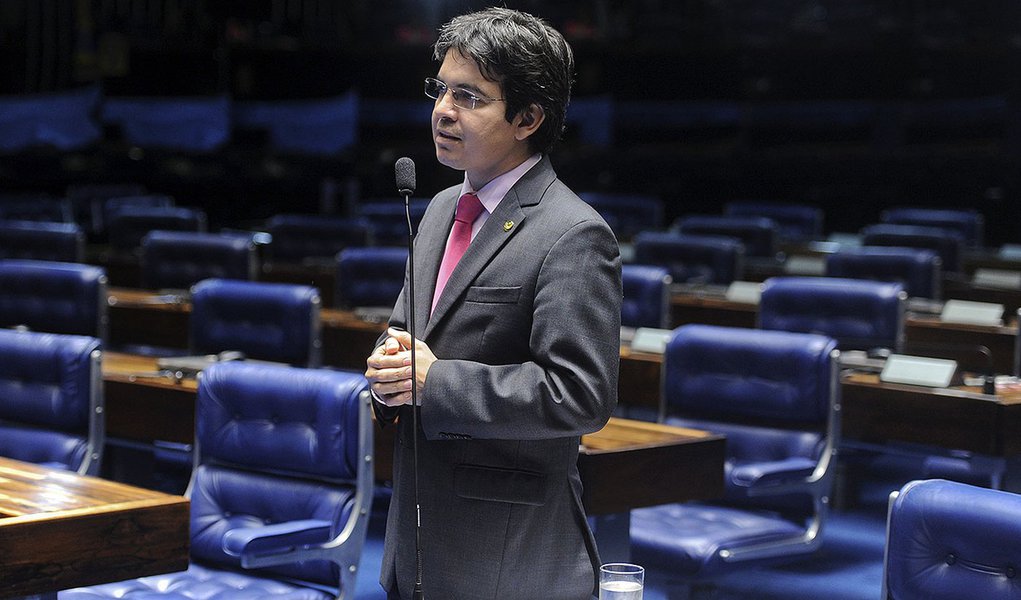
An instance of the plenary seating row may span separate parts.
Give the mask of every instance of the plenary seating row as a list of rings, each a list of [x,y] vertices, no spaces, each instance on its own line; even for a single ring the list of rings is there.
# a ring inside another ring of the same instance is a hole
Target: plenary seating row
[[[196,407],[196,451],[187,494],[190,499],[190,564],[186,571],[58,592],[58,600],[96,600],[104,598],[166,598],[170,599],[243,598],[250,600],[353,598],[359,559],[366,535],[373,485],[372,425],[367,382],[360,374],[247,363],[231,362],[212,365],[200,377]]]

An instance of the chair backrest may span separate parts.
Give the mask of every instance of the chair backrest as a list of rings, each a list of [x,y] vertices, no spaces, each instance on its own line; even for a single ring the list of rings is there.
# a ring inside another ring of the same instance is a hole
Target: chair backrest
[[[70,201],[65,198],[54,198],[45,194],[18,194],[0,193],[0,219],[14,221],[72,222],[74,218]]]
[[[758,312],[758,326],[763,329],[823,334],[837,339],[841,350],[885,348],[897,351],[903,348],[906,294],[901,283],[853,279],[822,277],[773,277],[763,283]]]
[[[6,457],[86,474],[96,474],[99,469],[104,437],[103,399],[101,394],[100,341],[94,337],[27,332],[0,329],[0,454]]]
[[[322,99],[283,101],[246,101],[237,103],[233,114],[235,124],[243,128],[259,129],[267,132],[271,148],[276,151],[306,155],[334,156],[356,144],[358,136],[360,94],[353,90],[340,96]]]
[[[104,123],[119,127],[125,140],[131,144],[143,148],[198,153],[213,152],[228,142],[231,134],[231,123],[230,116],[231,100],[226,96],[205,97],[149,97],[123,98],[107,97],[103,102],[101,118]]]
[[[663,267],[644,265],[626,264],[622,268],[623,300],[622,304],[621,325],[627,327],[669,328],[670,323],[670,285],[672,281],[669,272]]]
[[[44,332],[86,335],[106,339],[107,323],[107,277],[103,268],[89,265],[49,261],[6,259],[0,261],[0,327],[24,326],[30,329]]]
[[[663,201],[658,197],[646,194],[583,192],[578,195],[593,207],[606,219],[608,223],[612,222],[615,227],[614,231],[618,238],[623,241],[630,240],[641,231],[650,231],[662,229],[664,225],[664,210]]]
[[[960,234],[953,230],[937,227],[880,223],[867,226],[861,229],[861,245],[866,246],[895,246],[928,249],[935,251],[940,255],[945,272],[955,273],[961,270],[964,241]]]
[[[118,212],[130,208],[171,208],[176,206],[176,202],[172,196],[161,194],[136,194],[124,196],[116,196],[97,200],[98,207],[93,216],[93,224],[97,232],[105,231],[113,215]]]
[[[271,217],[266,224],[266,231],[273,237],[267,248],[267,256],[273,260],[297,262],[310,258],[328,259],[332,261],[341,250],[348,247],[363,247],[371,244],[371,227],[369,221],[364,218],[329,217],[321,215],[283,214]]]
[[[839,383],[835,340],[823,335],[702,325],[685,325],[674,330],[664,353],[662,422],[726,434],[725,488],[727,501],[791,509],[806,517],[822,518],[833,477],[833,456],[839,440]],[[785,491],[768,500],[748,496],[748,488],[763,484],[772,471],[802,471],[811,483],[805,487]]]
[[[833,277],[901,282],[909,297],[929,298],[937,300],[941,298],[942,282],[942,260],[936,251],[918,248],[867,246],[842,248],[826,257],[826,275]]]
[[[1009,599],[1018,597],[1017,565],[1021,563],[1021,546],[1017,543],[1021,535],[1021,495],[944,480],[934,479],[910,482],[891,496],[888,519],[882,597],[887,600],[949,600],[962,598]]]
[[[740,239],[744,245],[746,257],[750,257],[771,259],[776,258],[778,230],[776,222],[765,217],[745,216],[693,215],[679,218],[673,228],[681,233],[732,237]]]
[[[274,531],[279,535],[296,535],[296,529],[320,533],[288,545],[282,555],[262,562],[278,563],[255,572],[270,577],[282,577],[319,586],[339,587],[345,598],[353,596],[356,567],[365,537],[373,486],[371,402],[366,380],[356,373],[236,363],[216,363],[201,374],[196,407],[196,460],[188,492],[191,499],[191,560],[229,570],[264,566],[239,550],[243,546],[253,547],[253,540]]]
[[[318,291],[312,287],[299,285],[216,279],[206,279],[192,287],[192,311],[189,322],[191,352],[199,354],[216,353],[233,350],[243,352],[247,358],[285,363],[296,366],[319,366],[321,353],[320,324],[320,300]]]
[[[128,206],[112,212],[109,216],[108,229],[110,246],[117,251],[126,252],[138,250],[141,245],[142,238],[151,231],[157,230],[205,232],[207,220],[203,210],[183,207],[139,206]]]
[[[696,234],[680,234],[672,232],[641,232],[634,238],[635,262],[640,264],[657,265],[667,268],[674,282],[685,283],[728,284],[742,277],[744,268],[744,245],[739,238]]]
[[[145,185],[133,183],[103,183],[99,184],[77,184],[68,186],[66,192],[73,216],[73,220],[85,228],[88,234],[93,235],[105,231],[106,224],[104,211],[105,201],[111,198],[145,195],[146,191]]]
[[[73,223],[10,220],[12,221],[0,221],[0,259],[13,258],[70,262],[83,262],[85,254],[85,235],[79,226]]]
[[[408,249],[399,247],[371,247],[367,248],[346,248],[339,253],[337,260],[337,284],[336,297],[338,306],[349,308],[364,307],[393,307],[405,282],[408,256]]]
[[[255,245],[250,236],[222,235],[210,233],[154,230],[148,233],[142,240],[141,270],[143,287],[154,289],[188,289],[203,279],[212,278],[254,280],[258,274],[258,262]]]
[[[978,247],[983,244],[984,232],[984,216],[976,210],[960,209],[945,209],[918,207],[895,207],[883,211],[880,216],[880,220],[884,223],[936,227],[958,231],[967,246]]]
[[[372,200],[362,203],[358,210],[358,215],[368,220],[371,228],[373,243],[379,246],[397,246],[406,245],[408,236],[407,216],[405,206],[401,203],[390,200]],[[411,198],[407,210],[410,214],[413,226],[416,232],[420,222],[430,201],[430,198]]]
[[[724,214],[730,216],[740,216],[763,217],[771,219],[777,223],[779,236],[784,239],[797,241],[816,240],[822,238],[824,217],[823,210],[819,207],[810,205],[760,201],[736,201],[727,203],[724,207]]]

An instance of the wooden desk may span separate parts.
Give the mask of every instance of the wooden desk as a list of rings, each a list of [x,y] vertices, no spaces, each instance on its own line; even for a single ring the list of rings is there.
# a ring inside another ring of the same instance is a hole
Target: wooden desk
[[[877,374],[849,372],[842,375],[842,427],[845,437],[872,442],[896,441],[940,446],[949,449],[965,450],[993,456],[1009,457],[1021,454],[1021,392],[1002,393],[995,396],[983,394],[976,387],[933,388],[880,382]]]
[[[188,567],[189,529],[189,503],[187,499],[70,472],[55,470],[0,457],[0,597],[48,594],[64,589],[183,570]]]
[[[110,288],[108,295],[109,325],[109,339],[112,346],[144,345],[179,349],[185,354],[189,346],[189,319],[192,303],[182,296],[125,288]],[[386,328],[385,322],[363,320],[350,310],[324,308],[320,310],[323,365],[364,371],[365,360],[379,336]]]

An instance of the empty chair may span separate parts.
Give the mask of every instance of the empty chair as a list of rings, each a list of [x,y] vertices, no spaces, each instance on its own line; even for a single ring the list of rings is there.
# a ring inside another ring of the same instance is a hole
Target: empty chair
[[[583,192],[578,195],[599,212],[608,222],[614,225],[614,231],[620,241],[631,240],[638,232],[662,229],[664,225],[664,209],[662,200],[656,196],[641,194]]]
[[[246,101],[237,104],[234,111],[234,121],[238,126],[267,131],[271,149],[281,152],[307,155],[334,156],[353,146],[357,140],[359,113],[359,94],[352,91],[338,97],[288,101]]]
[[[386,201],[370,201],[361,205],[358,211],[358,215],[368,220],[372,234],[373,244],[380,246],[399,246],[407,244],[408,236],[408,229],[406,209],[402,202]],[[416,231],[430,199],[426,198],[411,198],[408,208],[411,216],[412,224]]]
[[[623,296],[621,326],[632,327],[668,328],[670,323],[670,292],[671,276],[665,268],[653,266],[628,264],[622,267]]]
[[[168,97],[106,98],[102,107],[102,121],[106,124],[117,126],[128,143],[141,148],[162,149],[190,152],[211,152],[217,150],[229,140],[231,131],[230,112],[231,100],[225,96],[207,97]]]
[[[133,183],[103,183],[99,184],[79,184],[68,186],[66,193],[73,216],[73,220],[86,229],[87,233],[91,236],[105,230],[105,222],[104,207],[106,200],[112,198],[144,195],[146,190],[144,185]]]
[[[60,600],[95,600],[101,598],[166,598],[170,600],[222,598],[253,600],[287,599],[320,600],[353,598],[359,559],[365,539],[373,486],[371,399],[364,378],[359,374],[239,363],[221,363],[207,369],[200,380],[196,409],[196,463],[190,483],[190,561],[189,570],[57,593]]]
[[[371,237],[371,229],[369,221],[364,218],[331,217],[320,215],[282,214],[271,217],[266,224],[266,230],[271,236],[272,240],[267,249],[267,257],[275,261],[300,262],[310,259],[328,259],[332,262],[341,250],[348,247],[362,247],[370,245]]]
[[[687,234],[721,236],[733,237],[741,240],[745,249],[745,256],[766,259],[775,259],[777,252],[777,242],[778,230],[774,220],[763,217],[739,216],[692,215],[679,218],[675,223],[673,228],[680,233]]]
[[[37,221],[62,223],[74,221],[70,200],[63,198],[54,198],[44,194],[16,194],[2,193],[0,197],[0,219],[15,221]]]
[[[902,282],[908,297],[927,298],[937,300],[941,298],[942,278],[942,260],[935,251],[915,248],[895,247],[864,246],[860,247],[844,247],[826,257],[826,275],[833,277]]]
[[[936,227],[892,224],[881,223],[867,226],[861,229],[861,245],[866,246],[895,246],[926,249],[939,253],[945,273],[955,273],[961,271],[964,240],[959,234],[953,230]]]
[[[105,339],[107,326],[107,277],[103,268],[89,265],[48,261],[8,259],[0,261],[0,327],[22,326],[32,330],[44,332],[85,335]]]
[[[85,236],[80,227],[73,223],[65,223],[38,221],[0,221],[0,259],[27,259],[69,262],[83,262],[85,253]]]
[[[346,308],[369,307],[382,307],[392,309],[404,285],[407,265],[408,253],[407,248],[395,247],[372,247],[368,248],[348,248],[340,252],[337,258],[337,305]]]
[[[101,393],[100,342],[94,337],[28,332],[0,329],[0,455],[10,458],[85,474],[96,474],[99,470],[104,438],[103,398]]]
[[[77,89],[39,94],[16,94],[0,96],[0,152],[7,154],[36,150],[44,147],[64,151],[78,150],[87,147],[101,138],[101,131],[93,116],[101,94],[99,85],[93,85]]]
[[[108,230],[110,246],[115,250],[122,252],[133,252],[140,249],[142,238],[152,230],[182,231],[192,231],[201,232],[206,230],[206,216],[203,210],[180,207],[160,207],[128,206],[112,212],[109,217]]]
[[[903,347],[906,294],[901,283],[825,277],[774,277],[766,280],[763,285],[758,312],[759,327],[765,329],[823,334],[837,339],[841,349],[869,350],[883,348],[898,351]]]
[[[1017,598],[1019,592],[1016,580],[1017,566],[1021,561],[1021,547],[1017,544],[1021,531],[1021,495],[937,479],[910,482],[892,496],[890,501],[885,554],[882,599],[887,600],[954,600],[964,598],[979,598],[992,600]]]
[[[725,497],[717,502],[674,504],[633,510],[631,526],[632,554],[637,563],[662,569],[675,577],[695,583],[706,582],[737,566],[794,557],[815,551],[821,543],[835,471],[835,454],[839,439],[837,354],[835,341],[826,336],[688,324],[675,330],[665,349],[663,379],[664,423],[725,434],[727,440],[724,479]]]
[[[976,210],[962,209],[946,209],[915,207],[895,207],[883,211],[880,216],[881,222],[891,224],[910,225],[945,228],[958,232],[963,239],[965,244],[970,247],[978,247],[982,245],[984,236],[984,216]]]
[[[190,330],[189,338],[191,352],[198,354],[212,354],[228,351],[240,351],[248,358],[285,363],[296,366],[319,366],[321,347],[320,332],[320,301],[318,291],[310,286],[218,279],[206,279],[192,287],[192,311],[189,322]]]
[[[821,208],[809,205],[759,201],[735,201],[727,203],[724,207],[724,214],[730,216],[740,216],[763,217],[771,219],[777,224],[779,237],[786,240],[795,241],[805,241],[821,239],[823,232],[823,222],[824,216]]]
[[[114,214],[128,208],[173,208],[176,204],[174,198],[164,194],[132,194],[134,195],[109,197],[97,201],[98,206],[93,213],[93,227],[96,232],[105,232]]]
[[[640,264],[659,265],[667,268],[674,282],[683,283],[728,284],[742,277],[744,268],[744,244],[738,239],[730,237],[664,232],[642,232],[634,238],[635,262]]]
[[[212,278],[250,280],[255,280],[258,272],[258,264],[255,245],[250,236],[212,234],[212,233],[155,230],[148,233],[141,241],[142,286],[151,289],[177,289],[186,290],[203,279]]]

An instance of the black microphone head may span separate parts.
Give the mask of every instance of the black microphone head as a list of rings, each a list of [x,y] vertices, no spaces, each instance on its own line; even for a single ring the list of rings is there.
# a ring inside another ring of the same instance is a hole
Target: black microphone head
[[[409,196],[415,192],[416,186],[416,173],[414,161],[407,157],[400,157],[395,164],[395,169],[396,185],[399,193]]]

